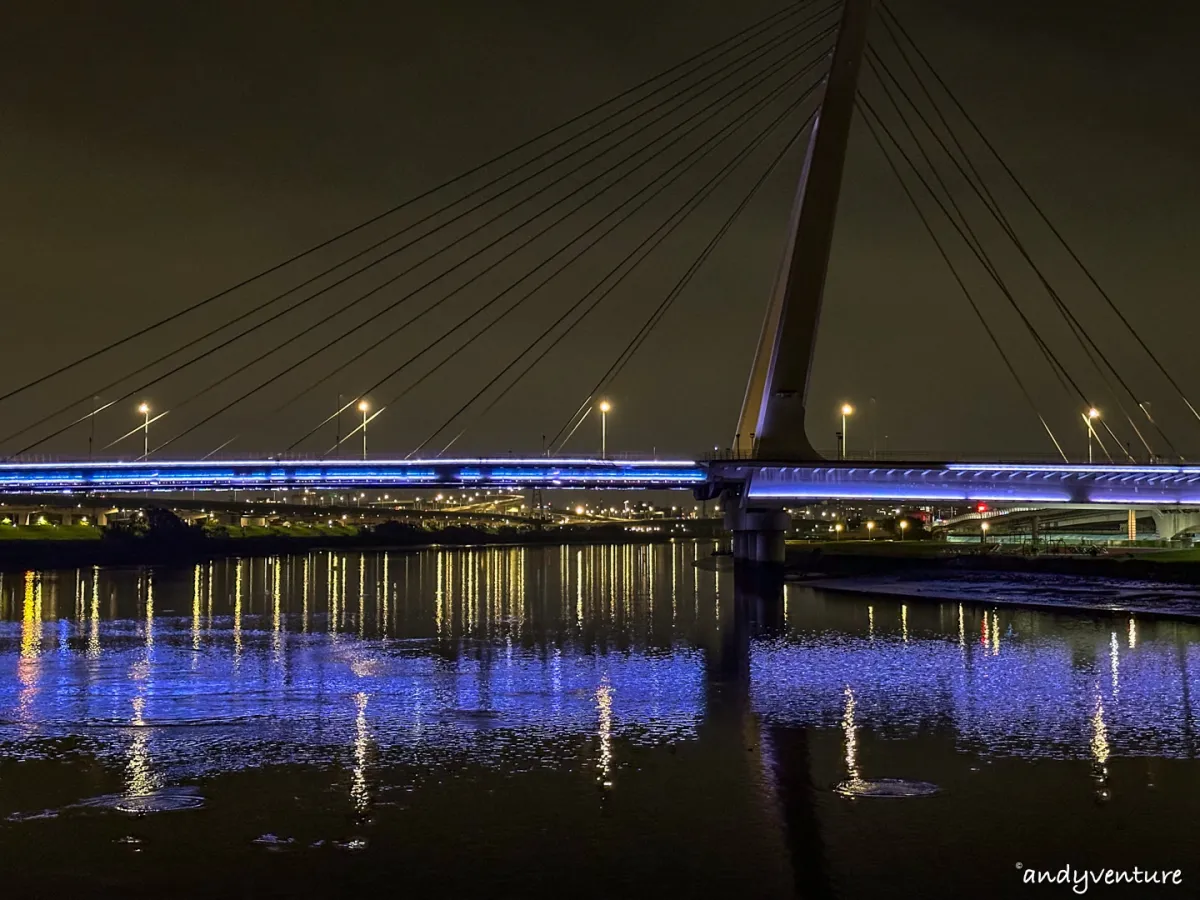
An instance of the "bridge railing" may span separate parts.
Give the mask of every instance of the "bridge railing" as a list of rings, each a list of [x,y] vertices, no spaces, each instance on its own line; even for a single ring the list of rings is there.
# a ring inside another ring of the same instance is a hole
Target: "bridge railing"
[[[1012,452],[990,453],[958,450],[931,451],[927,449],[921,450],[899,450],[891,449],[847,454],[840,457],[836,449],[816,448],[822,461],[843,461],[868,463],[915,462],[947,463],[1058,464],[1063,462],[1062,458],[1048,455],[1043,452]],[[706,462],[723,461],[770,461],[755,451],[742,451],[736,448],[721,448],[707,452],[697,457],[698,461]],[[1149,464],[1178,465],[1182,460],[1157,457],[1153,459],[1138,459],[1135,464],[1144,465]],[[1082,457],[1068,459],[1071,464],[1087,464],[1089,459]],[[1107,459],[1092,459],[1096,465],[1110,465]],[[1187,460],[1200,459],[1200,453],[1185,455]],[[1131,464],[1128,459],[1115,459],[1115,464]]]
[[[340,456],[312,453],[231,452],[227,451],[202,457],[186,454],[152,455],[146,462],[194,462],[200,459],[209,462],[264,462],[268,461],[321,462],[354,462],[363,460],[362,456],[348,453]],[[598,452],[579,452],[554,454],[506,452],[482,455],[466,453],[446,455],[443,459],[491,459],[495,460],[514,459],[528,460],[585,459],[621,461],[677,461],[688,458],[682,455],[659,453],[655,447],[648,451],[610,451],[602,458]],[[24,454],[0,459],[0,464],[116,463],[141,461],[137,455],[104,454],[84,455],[56,454]],[[375,452],[367,455],[366,462],[405,460],[406,453]]]

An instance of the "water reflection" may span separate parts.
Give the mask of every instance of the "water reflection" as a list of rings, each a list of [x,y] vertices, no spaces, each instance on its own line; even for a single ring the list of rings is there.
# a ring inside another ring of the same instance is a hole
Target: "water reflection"
[[[420,816],[422,796],[478,816],[510,779],[529,779],[518,795],[549,822],[577,801],[584,811],[663,824],[678,807],[683,827],[732,829],[785,867],[810,895],[852,894],[838,836],[881,796],[911,796],[912,784],[959,782],[927,803],[972,796],[966,773],[1008,761],[1061,765],[1049,790],[1120,797],[1145,785],[1122,776],[1122,765],[1138,758],[1159,767],[1196,756],[1191,680],[1200,627],[1123,617],[1090,619],[966,603],[908,603],[882,597],[857,599],[772,583],[696,563],[712,546],[690,542],[664,545],[470,549],[386,554],[319,552],[291,558],[221,560],[181,569],[30,572],[0,579],[0,781],[13,758],[91,773],[27,779],[19,799],[4,798],[0,818],[44,808],[65,809],[103,792],[138,810],[163,808],[165,793],[188,787],[189,805],[221,778],[263,779],[280,767],[326,773],[307,801],[315,821],[354,822],[352,833],[311,835],[294,846],[329,840],[362,841],[396,810]],[[298,779],[277,790],[275,816],[246,840],[281,831],[304,789]],[[582,844],[618,840],[579,824]],[[1005,780],[1002,795],[1020,795],[1020,785]]]

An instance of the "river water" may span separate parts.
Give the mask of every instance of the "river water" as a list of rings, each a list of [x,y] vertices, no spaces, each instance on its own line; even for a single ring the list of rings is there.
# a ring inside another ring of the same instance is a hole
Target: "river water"
[[[0,579],[0,859],[9,896],[365,896],[567,896],[920,897],[1070,896],[1069,886],[1025,886],[1025,869],[1181,869],[1182,886],[1159,889],[1167,896],[1196,896],[1200,880],[1194,825],[1200,806],[1194,697],[1200,689],[1200,626],[1116,614],[1032,611],[993,605],[843,596],[790,585],[781,604],[723,571],[693,566],[712,545],[682,544],[457,550],[215,561],[198,567],[5,573]],[[1144,896],[1146,890],[1092,885],[1089,895]]]

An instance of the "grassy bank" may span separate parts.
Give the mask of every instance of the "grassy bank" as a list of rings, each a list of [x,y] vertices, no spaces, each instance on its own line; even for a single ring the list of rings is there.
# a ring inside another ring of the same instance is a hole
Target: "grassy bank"
[[[101,528],[89,525],[48,525],[0,525],[0,541],[98,541],[104,536]]]

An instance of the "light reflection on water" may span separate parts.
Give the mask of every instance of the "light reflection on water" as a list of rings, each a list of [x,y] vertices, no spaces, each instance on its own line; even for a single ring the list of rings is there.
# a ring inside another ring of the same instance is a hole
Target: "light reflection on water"
[[[829,895],[855,896],[874,870],[857,859],[846,828],[870,831],[892,821],[873,804],[894,804],[911,838],[970,815],[972,790],[1019,805],[1053,804],[1104,831],[1107,813],[1078,801],[1177,803],[1187,792],[1144,797],[1149,786],[1165,780],[1194,787],[1195,732],[1192,704],[1200,629],[1189,624],[1108,617],[1088,618],[960,603],[912,603],[885,597],[856,599],[790,586],[782,604],[756,595],[730,573],[692,566],[710,545],[474,549],[384,554],[316,552],[303,557],[214,561],[182,569],[31,572],[0,575],[0,788],[0,837],[33,841],[82,810],[196,810],[224,819],[206,831],[214,848],[292,847],[298,857],[335,847],[367,849],[390,834],[429,850],[441,816],[457,822],[454,842],[472,840],[460,816],[496,817],[516,847],[544,838],[546,823],[570,818],[578,834],[555,835],[565,868],[580,868],[597,853],[627,861],[595,877],[612,889],[626,887],[637,859],[685,858],[697,883],[747,865],[772,896],[816,884]],[[1042,849],[1075,839],[1048,820],[1045,834],[1012,833]],[[1054,782],[1028,785],[1008,767],[1054,764]],[[1123,830],[1121,847],[1165,846],[1160,834]],[[986,837],[972,817],[958,826],[965,840]],[[690,828],[694,846],[682,847],[671,834]],[[130,842],[151,854],[156,834]],[[422,865],[409,860],[406,877],[421,877]],[[922,862],[911,849],[898,866]]]

